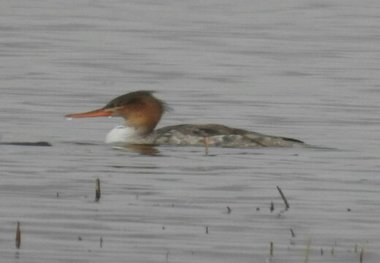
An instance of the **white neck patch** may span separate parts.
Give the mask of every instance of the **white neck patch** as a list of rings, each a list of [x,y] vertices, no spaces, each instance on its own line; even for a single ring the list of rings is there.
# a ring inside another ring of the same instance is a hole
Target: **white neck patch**
[[[137,139],[138,135],[137,131],[132,127],[125,126],[121,125],[119,125],[115,127],[106,135],[105,142],[105,143],[109,144],[126,143],[132,143]]]

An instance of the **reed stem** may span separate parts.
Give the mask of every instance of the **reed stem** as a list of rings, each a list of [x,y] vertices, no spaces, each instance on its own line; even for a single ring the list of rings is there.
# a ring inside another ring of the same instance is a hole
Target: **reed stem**
[[[95,201],[98,202],[100,200],[101,194],[100,180],[98,177],[96,180],[95,198]]]
[[[285,211],[289,209],[290,207],[288,202],[287,199],[279,186],[277,186],[277,188],[285,204]]]
[[[17,222],[16,234],[15,243],[17,249],[20,249],[21,245],[21,233],[20,222]]]

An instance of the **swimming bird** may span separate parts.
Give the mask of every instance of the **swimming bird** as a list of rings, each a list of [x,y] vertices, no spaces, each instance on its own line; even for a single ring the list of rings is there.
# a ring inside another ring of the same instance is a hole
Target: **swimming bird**
[[[169,108],[163,101],[155,97],[151,91],[134,91],[117,97],[101,108],[88,112],[68,114],[64,116],[67,118],[82,118],[95,117],[118,116],[124,118],[124,123],[113,128],[106,136],[105,142],[108,144],[119,145],[173,145],[204,146],[206,142],[208,146],[233,147],[239,148],[268,147],[290,147],[300,145],[304,145],[303,141],[291,138],[268,135],[242,129],[234,128],[218,124],[184,124],[162,127],[164,128],[155,129],[165,111]]]

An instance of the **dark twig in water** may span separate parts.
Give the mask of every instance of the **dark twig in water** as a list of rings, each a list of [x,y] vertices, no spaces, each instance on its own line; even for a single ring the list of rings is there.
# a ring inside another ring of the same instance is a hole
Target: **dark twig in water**
[[[0,145],[6,145],[23,146],[31,146],[46,147],[52,146],[49,142],[41,141],[37,142],[0,142]]]
[[[208,145],[209,141],[208,143],[208,137],[206,136],[204,136],[204,140],[205,152],[205,156],[208,156]]]
[[[227,214],[231,214],[232,211],[230,207],[229,206],[225,207],[227,208]]]
[[[359,257],[360,263],[363,263],[364,257],[364,248],[361,248],[360,255]]]
[[[291,235],[293,238],[296,237],[294,230],[291,228],[290,229]]]
[[[20,222],[17,222],[16,234],[15,243],[17,249],[19,249],[21,246],[21,235]]]
[[[290,207],[288,202],[280,187],[278,185],[277,188],[285,204],[285,211],[287,211]]]
[[[274,245],[272,241],[270,243],[270,248],[269,255],[272,256],[273,256],[274,252]]]
[[[96,186],[95,197],[95,201],[98,202],[100,200],[101,194],[100,180],[98,177],[96,180]]]
[[[104,238],[100,237],[100,245],[99,243],[101,249],[103,246],[103,239]]]

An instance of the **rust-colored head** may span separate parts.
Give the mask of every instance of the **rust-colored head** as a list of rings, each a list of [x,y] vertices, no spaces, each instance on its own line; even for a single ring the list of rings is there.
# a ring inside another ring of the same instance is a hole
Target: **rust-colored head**
[[[89,112],[69,114],[64,117],[71,118],[102,117],[105,116],[120,116],[124,118],[127,125],[135,128],[139,133],[144,134],[151,133],[160,120],[165,110],[165,103],[154,97],[150,91],[135,91],[118,97],[109,102],[105,107]]]

